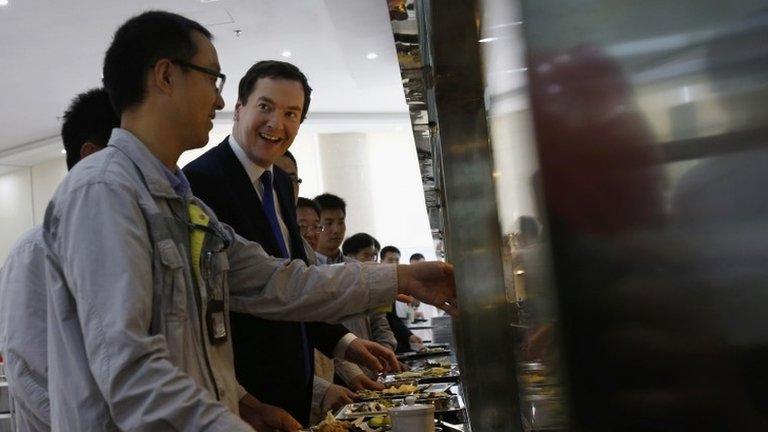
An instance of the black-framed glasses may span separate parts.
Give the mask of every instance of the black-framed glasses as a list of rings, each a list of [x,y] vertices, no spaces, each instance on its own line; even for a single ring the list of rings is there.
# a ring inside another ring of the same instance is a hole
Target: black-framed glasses
[[[215,85],[219,96],[222,94],[225,82],[226,82],[226,75],[218,71],[208,68],[192,64],[188,62],[182,60],[176,59],[171,59],[171,62],[180,66],[188,68],[217,78]]]
[[[312,232],[318,234],[324,231],[324,229],[322,225],[312,225],[298,224],[300,229],[300,233],[303,235],[308,234],[306,233]]]

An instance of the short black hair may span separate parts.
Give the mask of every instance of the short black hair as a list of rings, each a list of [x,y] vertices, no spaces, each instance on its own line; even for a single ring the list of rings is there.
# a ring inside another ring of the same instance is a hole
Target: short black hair
[[[397,253],[398,255],[402,255],[399,249],[394,246],[388,245],[381,249],[380,254],[380,258],[383,260],[388,253]]]
[[[102,88],[95,88],[78,95],[73,99],[63,116],[63,122],[61,130],[62,139],[66,153],[67,168],[71,169],[80,159],[80,150],[85,142],[90,142],[103,148],[107,145],[113,128],[119,127],[120,120],[113,110],[107,92]]]
[[[357,233],[345,240],[342,245],[342,251],[345,256],[353,255],[365,248],[372,246],[376,249],[380,249],[380,244],[374,237],[366,233]]]
[[[274,60],[266,60],[257,62],[250,68],[239,82],[238,91],[238,100],[242,105],[246,104],[257,82],[261,78],[276,78],[297,81],[302,85],[304,92],[304,102],[301,117],[301,123],[306,118],[311,99],[312,88],[309,86],[307,78],[301,70],[293,64],[286,62]]]
[[[425,260],[425,256],[423,254],[419,253],[415,253],[411,255],[409,259],[409,262],[416,260]]]
[[[320,216],[320,206],[314,201],[310,199],[303,197],[299,197],[297,203],[296,207],[299,208],[304,207],[309,208],[313,210],[317,213],[318,219]]]
[[[170,59],[189,61],[198,52],[192,37],[192,32],[197,31],[208,39],[212,38],[211,33],[201,24],[177,14],[161,11],[148,11],[129,19],[117,30],[105,56],[103,67],[103,82],[115,110],[120,116],[127,109],[142,102],[146,94],[145,78],[147,70],[153,67],[159,59]]]
[[[326,210],[341,209],[346,216],[346,205],[345,201],[341,198],[335,195],[329,193],[325,193],[315,197],[314,200],[320,207],[321,211]]]
[[[289,158],[298,169],[298,165],[296,160],[293,154],[288,150],[286,150],[286,152],[282,155]]]

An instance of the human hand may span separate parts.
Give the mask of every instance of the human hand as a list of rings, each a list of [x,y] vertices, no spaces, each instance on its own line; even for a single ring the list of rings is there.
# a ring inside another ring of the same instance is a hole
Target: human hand
[[[257,431],[267,431],[296,432],[302,428],[301,424],[297,421],[286,411],[278,407],[263,403],[259,401],[251,395],[247,395],[240,400],[240,417]]]
[[[415,335],[411,335],[409,338],[409,345],[412,351],[418,351],[416,352],[423,350],[424,348],[423,340],[419,337]]]
[[[347,388],[339,385],[331,384],[324,395],[321,405],[323,413],[329,410],[335,410],[340,408],[345,405],[352,403],[359,397],[353,392]]]
[[[421,262],[408,265],[398,265],[397,269],[398,283],[398,294],[404,294],[433,305],[453,316],[458,316],[455,285],[452,265],[440,262]],[[403,296],[398,296],[399,301]]]
[[[394,352],[390,349],[374,342],[360,338],[356,338],[348,347],[345,354],[345,360],[352,362],[376,372],[399,372],[399,364]]]
[[[382,390],[385,388],[384,385],[378,382],[371,379],[363,373],[358,375],[353,378],[349,384],[350,388],[355,391],[364,390]]]

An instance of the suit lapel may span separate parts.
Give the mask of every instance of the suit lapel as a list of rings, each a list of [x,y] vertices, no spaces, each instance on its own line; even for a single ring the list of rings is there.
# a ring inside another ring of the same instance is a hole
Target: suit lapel
[[[221,149],[220,155],[223,169],[227,170],[222,177],[229,179],[231,207],[242,214],[238,216],[241,221],[239,228],[248,228],[242,232],[238,229],[238,233],[251,240],[259,242],[266,252],[275,256],[279,255],[279,247],[269,226],[269,222],[264,212],[262,204],[247,173],[237,157],[232,150],[227,139],[219,145]]]

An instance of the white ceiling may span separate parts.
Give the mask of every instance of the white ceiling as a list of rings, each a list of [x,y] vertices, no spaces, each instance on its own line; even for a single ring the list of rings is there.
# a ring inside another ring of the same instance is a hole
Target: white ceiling
[[[223,71],[228,77],[224,97],[227,111],[231,110],[236,99],[237,82],[250,65],[262,59],[281,59],[293,62],[305,72],[314,90],[309,122],[313,114],[350,113],[359,116],[363,113],[407,113],[385,0],[130,0],[9,0],[9,5],[0,8],[0,109],[0,159],[47,144],[58,138],[60,126],[59,118],[75,94],[100,85],[103,54],[116,28],[129,17],[146,10],[157,9],[176,12],[203,23],[213,34]],[[371,51],[379,55],[375,60],[366,58]],[[284,50],[292,52],[291,58],[281,57]],[[241,30],[240,38],[235,36],[235,30]]]

